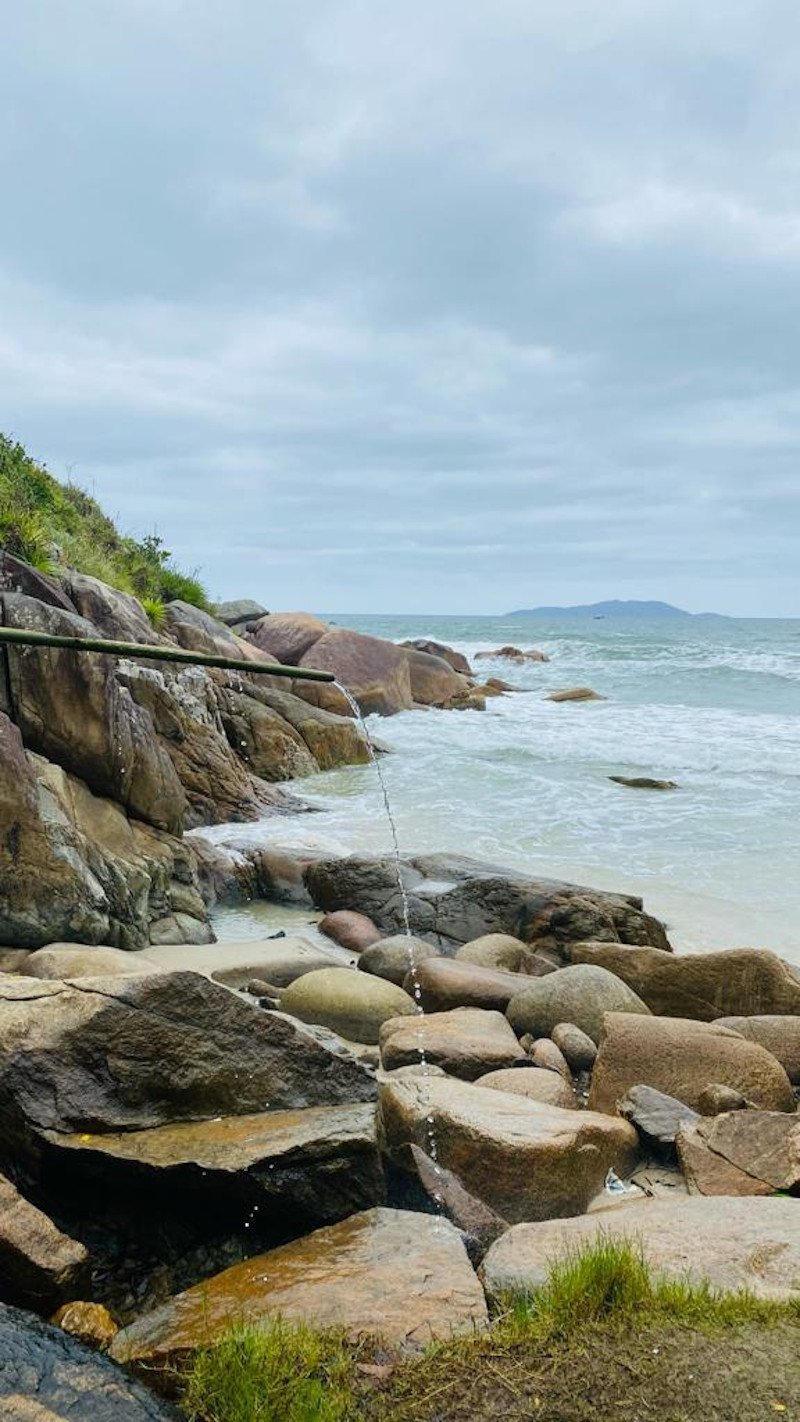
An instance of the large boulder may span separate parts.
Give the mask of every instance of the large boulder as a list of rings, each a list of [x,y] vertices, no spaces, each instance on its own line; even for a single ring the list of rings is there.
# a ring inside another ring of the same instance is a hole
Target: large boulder
[[[639,943],[670,950],[662,924],[643,911],[641,898],[607,893],[561,882],[531,879],[522,874],[453,854],[416,856],[402,861],[400,870],[407,895],[412,932],[452,951],[488,934],[503,934],[565,960],[573,943],[593,938],[610,942]],[[386,934],[403,930],[403,907],[397,887],[397,867],[392,859],[354,857],[318,860],[307,867],[304,878],[314,903],[326,911],[348,909],[366,913]]]
[[[184,792],[171,761],[161,745],[150,713],[136,703],[116,674],[115,658],[51,647],[6,648],[7,691],[12,714],[27,749],[35,751],[85,782],[94,793],[114,799],[132,816],[172,833],[182,828],[186,807]],[[18,594],[1,595],[2,621],[8,626],[74,637],[97,637],[97,629],[86,620]]]
[[[779,1062],[763,1048],[719,1026],[684,1019],[609,1012],[605,1019],[604,1033],[594,1070],[588,1106],[594,1110],[614,1112],[631,1087],[643,1083],[674,1097],[697,1110],[703,1090],[713,1082],[732,1087],[754,1103],[768,1110],[791,1111],[795,1105],[790,1082]]]
[[[96,628],[102,636],[121,641],[144,643],[151,645],[158,642],[158,638],[141,603],[132,595],[110,586],[95,578],[71,569],[62,576],[61,584],[76,612]]]
[[[456,672],[465,677],[472,677],[473,673],[468,661],[465,656],[447,645],[434,640],[423,638],[417,638],[401,642],[401,646],[421,652],[443,660]]]
[[[491,1246],[480,1272],[491,1302],[530,1294],[545,1284],[554,1262],[603,1239],[622,1237],[640,1245],[647,1262],[656,1273],[680,1281],[707,1282],[716,1290],[731,1292],[745,1290],[761,1298],[796,1299],[800,1296],[800,1231],[797,1226],[797,1203],[788,1199],[729,1199],[721,1209],[719,1200],[681,1199],[640,1200],[576,1219],[517,1225]]]
[[[282,994],[280,1000],[281,1011],[304,1022],[318,1024],[328,1028],[349,1040],[371,1044],[377,1044],[382,1023],[405,1014],[417,1017],[418,1009],[412,998],[395,984],[348,968],[330,967],[305,974],[290,985]]]
[[[410,677],[411,694],[414,702],[424,706],[444,707],[455,698],[463,697],[470,688],[466,678],[455,671],[449,661],[425,651],[412,649],[406,651]]]
[[[421,1006],[425,1012],[440,1012],[459,1007],[475,1007],[505,1012],[510,1002],[519,994],[525,983],[531,981],[516,973],[483,967],[462,960],[436,957],[420,964],[414,975],[419,990]],[[410,976],[404,985],[410,990]]]
[[[88,1281],[88,1253],[83,1245],[63,1233],[48,1216],[22,1196],[11,1182],[0,1174],[0,1301],[48,1312],[76,1294]]]
[[[604,1015],[609,1012],[649,1015],[649,1008],[622,980],[604,969],[591,965],[574,965],[528,982],[507,1004],[507,1018],[518,1035],[529,1033],[535,1037],[548,1036],[557,1025],[566,1022],[573,1023],[597,1043],[602,1030]]]
[[[229,990],[193,973],[165,973],[151,976],[84,979],[76,986],[20,977],[0,980],[0,1149],[4,1155],[42,1131],[102,1133],[248,1113],[367,1101],[375,1097],[375,1081],[361,1065],[320,1045],[298,1024],[249,1004]]]
[[[676,1137],[682,1125],[695,1123],[699,1118],[698,1113],[681,1101],[649,1086],[638,1085],[631,1088],[619,1104],[619,1113],[636,1127],[645,1146],[674,1159],[674,1150]]]
[[[457,1176],[466,1190],[511,1222],[563,1217],[581,1213],[602,1187],[609,1168],[624,1176],[632,1166],[636,1153],[636,1133],[629,1124],[617,1118],[541,1104],[515,1094],[485,1089],[478,1084],[433,1077],[428,1079],[385,1080],[380,1089],[380,1117],[387,1148],[400,1165],[408,1164],[411,1143],[428,1152],[434,1142],[437,1162]]]
[[[800,972],[773,953],[762,949],[735,949],[706,953],[666,956],[647,947],[631,947],[608,943],[584,942],[571,946],[572,961],[602,966],[624,980],[657,1015],[690,1018],[700,1021],[711,1021],[721,1017],[769,1014],[800,1014]]]
[[[765,1014],[753,1016],[731,1016],[717,1019],[717,1025],[725,1027],[761,1045],[781,1062],[791,1082],[796,1085],[800,1084],[800,1015]]]
[[[215,611],[216,618],[227,626],[236,629],[258,621],[262,618],[268,616],[267,610],[259,603],[252,599],[235,599],[216,604]]]
[[[327,631],[299,658],[299,665],[332,672],[340,683],[355,697],[363,714],[391,715],[412,706],[414,701],[408,653],[387,641],[349,630],[336,628]]]
[[[284,723],[300,736],[319,769],[324,771],[351,764],[367,764],[370,759],[369,746],[359,727],[353,720],[351,708],[345,706],[343,715],[312,705],[306,700],[284,689],[265,685],[262,679],[257,685],[243,683],[238,693],[240,698],[255,700],[279,715]],[[295,688],[301,683],[293,682]]]
[[[412,1018],[395,1018],[384,1023],[380,1033],[381,1062],[387,1071],[423,1061],[440,1067],[451,1076],[470,1081],[489,1072],[525,1062],[525,1058],[514,1035],[500,1012],[469,1008],[459,1008],[451,1011],[430,1013]]]
[[[373,922],[365,915],[354,911],[340,910],[324,916],[317,925],[319,931],[349,952],[360,954],[366,949],[382,940],[383,935]]]
[[[256,647],[273,655],[280,664],[297,666],[306,652],[329,631],[329,626],[319,618],[304,612],[269,613],[259,619],[249,633],[250,638]]]
[[[214,1342],[228,1330],[233,1317],[252,1323],[277,1314],[286,1318],[301,1319],[317,1327],[343,1327],[350,1336],[379,1336],[388,1344],[419,1349],[434,1340],[472,1333],[488,1324],[484,1297],[456,1228],[446,1220],[398,1210],[373,1209],[240,1264],[169,1300],[165,1305],[120,1332],[111,1347],[112,1356],[122,1362],[157,1367]]]
[[[240,1229],[243,1219],[276,1237],[299,1234],[383,1202],[385,1195],[384,1177],[376,1140],[374,1103],[368,1102],[225,1116],[211,1120],[171,1123],[148,1129],[101,1134],[44,1132],[40,1139],[43,1180],[61,1197],[80,1202],[91,1192],[94,1216],[134,1211],[152,1221],[169,1218],[199,1223],[203,1230]]]
[[[127,816],[119,804],[91,793],[84,783],[42,758],[25,753],[19,729],[0,713],[0,838],[7,852],[0,857],[0,942],[32,950],[57,941],[111,945],[127,949],[147,947],[153,932],[170,924],[179,940],[210,941],[211,933],[197,877],[197,864],[190,846]]]
[[[237,756],[254,775],[268,782],[281,781],[309,776],[317,771],[318,765],[302,736],[277,712],[257,698],[229,688],[220,688],[216,695],[223,727],[228,741]]]
[[[179,1414],[147,1388],[105,1357],[79,1342],[60,1328],[44,1323],[33,1315],[0,1304],[0,1412],[5,1422],[90,1422],[179,1422]]]

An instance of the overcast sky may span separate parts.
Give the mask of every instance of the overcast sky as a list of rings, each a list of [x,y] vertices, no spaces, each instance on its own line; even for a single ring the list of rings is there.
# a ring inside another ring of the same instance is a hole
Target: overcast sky
[[[661,597],[692,609],[798,616],[800,338],[800,11],[794,0],[211,0],[23,0],[4,13],[0,129],[0,421],[55,473],[89,487],[128,532],[158,531],[184,564],[198,566],[213,596],[254,595],[271,608],[308,607],[325,611],[502,612],[514,607],[612,597]]]

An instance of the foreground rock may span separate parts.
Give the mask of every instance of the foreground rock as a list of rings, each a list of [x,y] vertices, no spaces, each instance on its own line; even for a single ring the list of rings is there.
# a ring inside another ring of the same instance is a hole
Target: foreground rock
[[[251,1220],[276,1237],[302,1233],[383,1202],[386,1190],[376,1142],[374,1105],[367,1103],[283,1111],[279,1110],[102,1135],[45,1133],[41,1143],[44,1176],[77,1198],[89,1187],[96,1200],[118,1207],[127,1200],[156,1217],[166,1208],[186,1221],[213,1222],[214,1228],[240,1228],[243,1220]]]
[[[415,856],[402,862],[401,872],[408,899],[412,933],[451,951],[492,933],[514,938],[533,949],[568,961],[571,944],[597,939],[610,943],[645,944],[670,951],[663,925],[643,911],[641,898],[607,893],[556,881],[530,879],[523,875],[454,854]],[[403,907],[397,887],[396,866],[391,859],[355,857],[317,860],[304,865],[304,880],[313,903],[328,913],[340,909],[356,910],[369,916],[386,935],[403,931]]]
[[[476,1084],[491,1089],[519,1095],[533,1101],[565,1109],[576,1109],[579,1103],[573,1090],[559,1074],[550,1070],[532,1067],[523,1069],[507,1069],[491,1072],[479,1078]]]
[[[500,1012],[468,1008],[459,1008],[449,1011],[392,1019],[384,1023],[380,1033],[381,1062],[387,1071],[418,1063],[424,1058],[425,1062],[439,1066],[451,1076],[470,1081],[489,1072],[522,1063],[525,1059],[513,1032]]]
[[[26,1200],[9,1180],[0,1174],[0,1298],[3,1302],[47,1312],[74,1294],[88,1277],[88,1254],[83,1245],[61,1232],[49,1217]]]
[[[366,915],[351,911],[342,910],[325,915],[318,924],[319,931],[350,952],[358,953],[380,941],[383,936],[375,924]]]
[[[285,988],[301,976],[325,968],[342,965],[340,959],[302,938],[288,935],[283,937],[260,940],[222,941],[197,947],[186,945],[151,946],[144,955],[134,955],[135,961],[145,960],[164,970],[172,972],[189,971],[201,973],[231,988],[240,989],[253,979],[264,980],[275,988]]]
[[[412,935],[403,934],[383,938],[366,948],[359,957],[358,969],[384,979],[413,993],[413,989],[405,981],[412,972],[415,980],[418,973],[418,968],[426,959],[437,956],[438,950],[430,944]]]
[[[622,980],[604,969],[590,965],[574,965],[557,971],[527,984],[510,1000],[507,1010],[508,1019],[517,1034],[529,1033],[535,1037],[548,1036],[557,1025],[571,1022],[595,1042],[599,1040],[605,1014],[609,1012],[649,1015],[650,1009]]]
[[[605,1017],[605,1031],[594,1070],[589,1102],[590,1109],[613,1112],[631,1088],[644,1083],[697,1109],[703,1090],[711,1083],[732,1087],[766,1110],[791,1111],[796,1107],[790,1083],[783,1068],[765,1049],[721,1027],[684,1019],[611,1013]]]
[[[61,980],[103,976],[152,974],[161,970],[158,964],[150,959],[143,953],[132,953],[106,946],[54,943],[33,952],[26,959],[22,968],[24,975],[49,980]]]
[[[609,1168],[625,1176],[636,1156],[636,1133],[628,1122],[590,1112],[564,1110],[476,1084],[433,1078],[385,1081],[380,1088],[380,1118],[388,1150],[400,1165],[410,1163],[409,1145],[428,1150],[432,1132],[439,1164],[456,1175],[464,1188],[504,1218],[513,1221],[564,1217],[582,1213],[601,1188]]]
[[[88,1348],[57,1327],[43,1323],[34,1316],[0,1304],[0,1414],[5,1422],[85,1422],[160,1422],[179,1422],[179,1414],[106,1358]]]
[[[332,672],[338,681],[348,689],[357,701],[363,714],[391,715],[414,705],[408,652],[389,642],[345,629],[328,629],[299,659],[298,665]]]
[[[112,1356],[122,1362],[159,1366],[214,1342],[228,1329],[233,1318],[251,1323],[274,1314],[306,1320],[317,1327],[343,1327],[350,1336],[377,1336],[398,1347],[421,1348],[435,1339],[446,1339],[484,1328],[488,1321],[484,1297],[456,1228],[449,1222],[425,1215],[381,1208],[366,1212],[236,1266],[178,1296],[118,1334],[111,1347]]]
[[[709,1021],[728,1016],[751,1016],[759,1014],[800,1014],[800,972],[773,953],[763,949],[734,949],[709,953],[665,956],[646,947],[623,947],[610,943],[584,942],[570,949],[573,962],[591,963],[604,967],[625,981],[655,1014]]]
[[[715,1117],[696,1120],[678,1133],[678,1153],[690,1186],[707,1195],[794,1192],[800,1184],[800,1116],[754,1110],[738,1110]]]
[[[680,1101],[648,1086],[638,1085],[630,1089],[619,1105],[619,1113],[636,1127],[644,1145],[673,1160],[676,1136],[683,1125],[694,1123],[698,1118],[698,1113]]]
[[[480,1271],[491,1302],[508,1295],[527,1294],[545,1283],[554,1259],[603,1237],[623,1237],[641,1243],[646,1261],[658,1273],[680,1280],[707,1281],[716,1289],[727,1291],[747,1290],[762,1298],[788,1299],[800,1297],[800,1232],[797,1225],[797,1202],[787,1199],[727,1200],[722,1209],[718,1200],[685,1199],[673,1200],[644,1200],[576,1219],[517,1225],[491,1247]]]
[[[2,1153],[26,1145],[41,1131],[98,1133],[131,1130],[227,1115],[368,1101],[376,1094],[371,1075],[353,1060],[330,1052],[297,1023],[253,1007],[228,990],[192,972],[150,976],[83,979],[77,986],[12,976],[0,981],[0,1115],[3,1125]]]
[[[416,1017],[419,1011],[412,998],[399,987],[383,979],[349,969],[336,967],[317,970],[298,979],[280,996],[281,1011],[304,1022],[321,1025],[349,1040],[377,1045],[382,1024],[405,1014]]]
[[[478,966],[538,977],[556,966],[537,956],[530,946],[519,939],[503,933],[489,933],[459,947],[454,957],[459,961],[472,963]]]

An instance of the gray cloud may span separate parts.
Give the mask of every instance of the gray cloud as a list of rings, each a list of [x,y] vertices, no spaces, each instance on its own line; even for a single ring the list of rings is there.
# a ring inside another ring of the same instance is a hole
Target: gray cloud
[[[787,0],[575,0],[559,8],[536,1],[304,0],[287,7],[205,0],[32,0],[6,20],[6,52],[15,58],[0,95],[0,166],[5,215],[0,234],[0,376],[4,423],[60,474],[70,471],[134,532],[157,527],[184,562],[200,566],[212,592],[336,610],[502,611],[511,606],[609,596],[661,596],[688,606],[757,614],[797,612],[794,542],[800,499],[794,464],[800,409],[800,246],[798,12]]]

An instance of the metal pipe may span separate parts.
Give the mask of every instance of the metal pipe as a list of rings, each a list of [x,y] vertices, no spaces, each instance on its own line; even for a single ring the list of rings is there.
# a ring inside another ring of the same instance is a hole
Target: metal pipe
[[[72,637],[24,629],[0,626],[0,642],[9,645],[59,648],[82,652],[97,652],[103,654],[212,667],[246,673],[281,676],[323,683],[333,683],[336,677],[331,672],[302,667],[286,666],[281,664],[229,658],[171,647],[162,647],[145,644],[120,642],[107,639]]]

